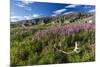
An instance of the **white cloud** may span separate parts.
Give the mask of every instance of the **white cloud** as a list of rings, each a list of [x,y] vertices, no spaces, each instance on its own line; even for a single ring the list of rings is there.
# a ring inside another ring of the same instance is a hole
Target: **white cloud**
[[[32,19],[32,17],[30,16],[25,16],[23,17],[27,20]]]
[[[80,6],[78,5],[67,5],[69,6],[65,6],[65,8],[75,8],[76,6]]]
[[[66,12],[61,15],[64,15],[69,14],[74,12],[71,11],[70,12]],[[57,14],[53,14],[50,16],[55,16],[53,17],[57,16]]]
[[[52,14],[51,16],[58,16],[56,14]]]
[[[91,6],[84,6],[84,8],[91,8]]]
[[[27,5],[31,3],[35,2],[35,0],[16,0],[22,3]]]
[[[74,12],[66,12],[62,14],[64,15],[69,14]]]
[[[23,20],[28,20],[32,18],[31,16],[11,16],[11,22],[15,22]]]
[[[34,14],[31,16],[11,16],[11,22],[15,22],[23,20],[28,20],[33,18],[37,18],[41,16],[38,14]]]
[[[32,16],[33,18],[37,18],[41,16],[38,14],[33,14]]]
[[[91,9],[93,10],[89,10],[88,12],[95,12],[95,9]]]
[[[28,11],[31,11],[32,10],[31,7],[29,7],[26,5],[22,3],[19,3],[19,1],[16,5],[16,6],[21,7]]]
[[[17,2],[16,6],[23,7],[25,7],[25,5],[18,3]]]
[[[59,15],[57,14],[61,14],[63,12],[67,10],[68,9],[60,9],[55,11],[52,13]]]
[[[24,20],[25,18],[21,16],[11,16],[11,22],[14,22]]]

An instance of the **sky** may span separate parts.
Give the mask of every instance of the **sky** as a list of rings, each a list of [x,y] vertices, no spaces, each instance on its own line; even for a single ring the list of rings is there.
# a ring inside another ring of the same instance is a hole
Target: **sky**
[[[11,10],[11,22],[14,22],[23,20],[27,20],[35,18],[47,17],[52,16],[62,15],[71,13],[76,12],[95,12],[95,6],[93,5],[86,5],[72,4],[68,4],[54,3],[39,2],[35,2],[34,0],[11,0],[11,6],[10,4]]]

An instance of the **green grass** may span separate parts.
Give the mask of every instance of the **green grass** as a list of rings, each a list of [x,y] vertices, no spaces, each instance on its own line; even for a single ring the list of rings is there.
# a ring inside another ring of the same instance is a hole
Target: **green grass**
[[[11,64],[12,66],[19,65],[29,65],[46,64],[51,64],[64,63],[68,63],[81,62],[94,61],[95,59],[95,57],[92,52],[92,48],[88,47],[92,44],[95,44],[95,30],[91,31],[92,32],[85,31],[81,31],[78,33],[71,34],[67,35],[59,34],[61,35],[57,34],[54,34],[50,37],[46,35],[39,40],[32,40],[32,38],[37,31],[39,30],[51,28],[60,26],[58,25],[49,24],[47,25],[33,25],[31,30],[25,29],[24,28],[19,26],[17,27],[18,26],[14,27],[11,27],[11,48],[10,46],[11,52],[10,50],[11,54],[10,56]],[[76,41],[78,42],[80,49],[81,47],[81,52],[79,54],[75,53],[74,53],[67,55],[54,49],[54,44],[59,45],[57,44],[61,43],[61,45],[60,49],[65,50],[63,51],[69,52],[73,50],[74,46],[74,45]],[[81,24],[76,22],[76,23],[63,24],[62,26],[69,25]]]

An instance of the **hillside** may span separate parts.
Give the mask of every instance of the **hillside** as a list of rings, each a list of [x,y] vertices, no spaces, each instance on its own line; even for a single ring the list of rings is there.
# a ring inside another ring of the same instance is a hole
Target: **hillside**
[[[68,14],[55,16],[53,17],[54,16],[47,17],[37,18],[28,20],[24,20],[15,22],[11,22],[11,24],[19,24],[32,23],[33,25],[38,24],[45,24],[52,23],[50,24],[61,23],[66,23],[66,21],[69,22],[77,22],[78,20],[82,20],[82,19],[90,17],[95,15],[95,13],[93,12],[89,13],[81,12],[73,12],[75,13],[70,13]]]
[[[73,13],[75,14],[70,14],[61,16],[53,17],[41,18],[29,20],[28,19],[26,23],[25,21],[25,25],[27,22],[28,24],[33,23],[30,21],[35,20],[36,22],[36,24],[26,25],[26,27],[23,27],[22,24],[23,23],[11,24],[11,32],[10,30],[11,38],[11,47],[10,45],[11,51],[10,58],[11,62],[11,66],[27,65],[31,65],[52,64],[65,63],[69,63],[82,62],[95,61],[95,21],[90,22],[89,20],[94,20],[95,18],[94,14],[93,13],[88,15],[84,13],[84,14],[82,13],[79,17],[79,13]],[[68,23],[67,21],[64,23],[55,23],[53,24],[49,22],[60,20],[59,21],[63,20],[62,19],[65,20],[71,19],[72,22]],[[45,24],[39,24],[38,21],[41,21],[39,20],[46,22]]]

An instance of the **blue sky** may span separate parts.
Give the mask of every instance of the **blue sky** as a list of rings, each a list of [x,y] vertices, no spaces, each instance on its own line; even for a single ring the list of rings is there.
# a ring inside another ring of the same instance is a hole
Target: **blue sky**
[[[74,12],[94,12],[95,10],[95,6],[93,5],[81,5],[69,4],[65,4],[51,3],[37,2],[32,1],[34,0],[11,0],[11,21],[13,22],[22,20],[36,18],[49,16],[53,16],[62,15]]]

